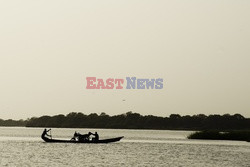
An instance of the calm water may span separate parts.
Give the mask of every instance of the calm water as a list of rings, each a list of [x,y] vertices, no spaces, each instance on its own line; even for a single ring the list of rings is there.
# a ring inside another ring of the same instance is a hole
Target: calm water
[[[186,131],[171,131],[149,130],[136,130],[92,129],[52,129],[52,134],[53,138],[57,138],[70,139],[75,130],[81,133],[93,132],[98,131],[100,135],[100,139],[112,137],[125,136],[120,142],[109,144],[82,144],[50,143],[44,143],[40,138],[43,129],[39,128],[16,128],[4,127],[0,129],[0,166],[15,166],[19,167],[26,166],[56,166],[60,167],[67,166],[139,166],[166,166],[181,167],[192,166],[205,167],[216,166],[221,167],[225,166],[230,167],[250,167],[250,143],[234,141],[221,141],[199,140],[189,140],[185,137],[192,132]]]

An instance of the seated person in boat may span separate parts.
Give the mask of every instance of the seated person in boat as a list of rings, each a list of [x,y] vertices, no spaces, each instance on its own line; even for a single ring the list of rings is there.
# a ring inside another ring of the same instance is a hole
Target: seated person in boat
[[[90,131],[88,134],[84,134],[79,136],[79,141],[89,141],[90,137],[91,134],[92,136],[92,133]]]
[[[94,135],[93,133],[94,136],[93,141],[98,141],[99,140],[99,136],[97,132],[96,131]]]
[[[91,135],[93,134],[90,132],[87,134],[83,134],[83,135],[79,133],[75,132],[74,137],[70,140],[76,140],[77,139],[79,141],[89,141],[90,134]]]
[[[48,130],[45,128],[41,136],[41,138],[46,138],[46,136],[53,137],[50,135],[46,133],[52,130],[50,129]]]
[[[74,135],[71,139],[71,141],[76,141],[78,139],[79,133],[78,133],[75,131]]]

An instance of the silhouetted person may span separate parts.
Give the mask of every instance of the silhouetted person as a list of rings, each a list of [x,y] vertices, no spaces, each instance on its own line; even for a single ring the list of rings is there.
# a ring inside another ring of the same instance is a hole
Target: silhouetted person
[[[95,141],[98,141],[99,140],[99,136],[97,132],[94,133],[96,134],[92,134],[96,137],[92,139]]]
[[[48,130],[45,128],[41,136],[42,139],[47,138],[46,136],[53,137],[50,135],[46,133],[49,132],[51,129]]]
[[[91,136],[92,134],[90,131],[89,133],[84,135],[85,140],[88,141],[89,141],[90,134]]]
[[[73,141],[77,141],[76,140],[79,136],[79,132],[78,134],[75,130],[74,136],[70,139]],[[78,138],[78,140],[79,140],[79,139]]]
[[[83,134],[83,135],[79,133],[76,134],[78,138],[78,141],[89,141],[90,134],[91,135],[93,134],[90,132],[87,134]]]

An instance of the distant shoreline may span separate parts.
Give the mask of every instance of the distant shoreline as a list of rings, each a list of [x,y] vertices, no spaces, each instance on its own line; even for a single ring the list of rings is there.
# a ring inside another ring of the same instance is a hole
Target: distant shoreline
[[[72,127],[35,127],[19,126],[0,126],[1,129],[2,127],[5,128],[5,127],[8,128],[16,128],[14,127],[19,128],[48,128],[63,129],[108,129],[106,130],[111,129],[116,130],[114,129],[121,130],[157,130],[162,131],[160,130],[165,131],[163,130],[170,131],[191,131],[193,132],[197,130],[181,129],[133,129],[129,128],[131,129],[121,128],[100,128],[102,127],[98,128],[86,127],[82,128],[81,126],[81,128],[75,127],[76,128]]]
[[[218,115],[211,115],[207,116],[203,114],[200,114],[191,116],[187,115],[185,116],[181,116],[178,114],[172,114],[168,117],[161,117],[150,115],[143,116],[137,113],[128,112],[120,115],[110,116],[104,113],[98,114],[94,113],[87,115],[79,112],[77,113],[73,112],[66,115],[62,115],[34,117],[26,120],[4,120],[0,119],[0,126],[19,127],[36,127],[43,128],[47,127],[54,128],[90,128],[113,129],[131,129],[154,130],[177,130],[194,131],[213,130],[217,130],[221,131],[226,130],[250,130],[250,119],[246,118],[239,114],[229,115],[230,114]]]

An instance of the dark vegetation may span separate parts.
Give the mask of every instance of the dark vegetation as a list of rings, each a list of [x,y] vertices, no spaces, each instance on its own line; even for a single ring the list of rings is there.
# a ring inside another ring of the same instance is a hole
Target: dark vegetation
[[[227,131],[223,132],[217,131],[201,131],[199,132],[195,132],[188,136],[189,139],[201,139],[218,140],[231,140],[246,141],[250,142],[250,131]]]
[[[207,116],[203,114],[195,115],[191,116],[187,115],[185,116],[181,116],[177,114],[172,114],[168,117],[160,117],[151,115],[143,116],[137,113],[128,112],[120,115],[110,116],[104,113],[98,114],[94,113],[87,115],[81,113],[77,113],[73,112],[66,115],[45,116],[37,117],[39,118],[34,117],[23,122],[24,121],[19,122],[20,126],[33,127],[47,127],[70,128],[98,128],[131,129],[149,129],[182,130],[250,130],[250,118],[244,118],[241,114],[228,115],[230,114],[220,115],[211,115]],[[7,124],[4,125],[7,126]]]
[[[27,122],[27,121],[22,120],[18,120],[18,121],[10,119],[6,120],[4,120],[0,119],[0,126],[25,126]]]

